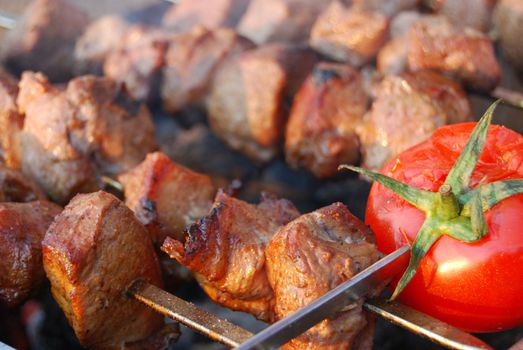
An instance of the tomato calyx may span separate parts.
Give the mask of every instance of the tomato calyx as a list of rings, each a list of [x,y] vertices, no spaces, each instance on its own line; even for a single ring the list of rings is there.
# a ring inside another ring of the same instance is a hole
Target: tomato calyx
[[[444,234],[457,240],[468,243],[479,241],[488,233],[488,227],[483,214],[497,203],[506,198],[516,194],[523,193],[523,179],[503,180],[479,185],[474,188],[469,187],[470,180],[484,146],[494,110],[501,101],[496,101],[478,122],[471,134],[462,152],[449,172],[442,186],[435,192],[427,191],[410,186],[385,175],[361,168],[342,164],[338,169],[346,169],[357,172],[372,179],[391,190],[396,194],[412,205],[425,213],[425,219],[412,245],[411,255],[408,267],[399,281],[391,297],[391,301],[398,296],[414,276],[421,261],[435,242]]]

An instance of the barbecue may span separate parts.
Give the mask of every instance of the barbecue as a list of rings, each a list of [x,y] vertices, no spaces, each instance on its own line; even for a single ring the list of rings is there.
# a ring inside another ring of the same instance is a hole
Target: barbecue
[[[376,248],[372,231],[350,211],[361,217],[369,180],[338,173],[339,164],[358,164],[376,171],[397,154],[427,138],[440,126],[472,120],[477,113],[478,96],[504,97],[514,106],[523,106],[522,94],[505,87],[506,60],[518,70],[520,46],[514,34],[520,29],[518,1],[399,1],[229,0],[205,1],[183,0],[169,7],[163,2],[125,16],[109,14],[93,20],[70,0],[34,0],[21,17],[6,17],[11,28],[1,46],[0,101],[0,224],[3,262],[0,283],[0,309],[13,317],[47,289],[46,273],[53,297],[70,324],[81,346],[89,348],[175,348],[184,342],[178,323],[162,318],[162,314],[228,346],[249,349],[259,344],[312,349],[372,349],[378,316],[450,349],[490,349],[485,342],[396,302],[388,303],[380,295],[394,273],[386,265],[403,260],[407,247],[385,257]],[[193,277],[212,302],[248,314],[273,325],[256,335],[261,326],[236,325],[171,294],[194,284]],[[503,345],[508,347],[521,337],[517,329]],[[503,54],[494,50],[498,38]]]

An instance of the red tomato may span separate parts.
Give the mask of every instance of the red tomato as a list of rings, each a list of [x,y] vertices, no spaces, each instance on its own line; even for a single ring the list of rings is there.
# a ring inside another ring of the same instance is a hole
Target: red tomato
[[[485,213],[489,233],[480,241],[473,243],[464,243],[445,235],[436,242],[422,260],[415,276],[399,296],[401,301],[421,311],[462,329],[473,332],[486,332],[511,328],[523,323],[523,194],[518,194],[501,201]],[[436,192],[443,183],[447,175],[463,148],[475,124],[467,123],[447,126],[436,131],[430,139],[404,152],[385,166],[381,172],[395,179],[421,189]],[[412,243],[425,217],[425,213],[417,209],[380,184],[374,183],[371,190],[366,211],[366,222],[376,234],[379,249],[386,254],[408,243]],[[470,185],[473,189],[478,183],[489,183],[497,180],[523,178],[523,135],[499,126],[490,126],[485,147],[472,176]]]

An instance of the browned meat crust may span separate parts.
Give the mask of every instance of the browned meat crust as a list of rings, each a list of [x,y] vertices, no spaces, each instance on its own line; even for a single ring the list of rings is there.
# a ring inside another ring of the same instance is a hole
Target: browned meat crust
[[[89,194],[78,195],[70,202],[49,228],[42,243],[44,267],[50,282],[53,295],[67,317],[82,345],[91,348],[120,348],[125,342],[132,342],[146,338],[163,325],[163,316],[139,302],[125,296],[125,289],[136,279],[142,279],[157,286],[162,287],[160,268],[152,243],[145,228],[138,222],[132,211],[116,198],[106,192],[97,192]]]
[[[52,81],[64,82],[71,77],[75,65],[74,52],[75,41],[83,32],[88,23],[88,18],[84,12],[66,0],[36,0],[26,7],[22,16],[17,20],[15,28],[9,30],[2,44],[2,57],[7,67],[18,74],[27,69],[41,71],[48,75]]]
[[[350,213],[342,203],[336,203],[302,216],[279,229],[268,245],[265,253],[268,279],[274,291],[275,319],[281,319],[313,301],[341,283],[349,279],[379,259],[380,255],[374,243],[374,239],[371,230]],[[346,349],[351,347],[360,332],[364,331],[367,325],[367,320],[362,308],[363,300],[354,303],[343,312],[318,324],[302,335],[288,343],[285,348],[292,349],[325,350]],[[366,342],[372,344],[372,332],[369,333]],[[360,338],[360,346],[364,341]]]
[[[161,249],[194,272],[199,282],[212,300],[235,310],[249,312],[259,319],[267,321],[272,321],[272,306],[273,294],[266,275],[264,250],[271,237],[280,227],[298,216],[299,212],[289,201],[268,196],[263,196],[261,203],[256,206],[231,197],[220,190],[216,197],[211,214],[192,226],[188,229],[185,245],[168,237]]]
[[[163,153],[157,152],[148,154],[146,158],[140,165],[119,177],[120,181],[124,187],[126,205],[134,211],[136,216],[148,229],[155,244],[161,245],[167,236],[177,239],[182,241],[184,229],[198,219],[208,214],[215,191],[209,176],[194,172],[172,161]]]
[[[28,178],[18,171],[13,169],[8,168],[1,164],[0,165],[0,202],[28,202],[46,198],[45,194],[41,190],[32,180]]]
[[[387,38],[389,26],[389,21],[385,16],[376,12],[367,12],[358,10],[356,7],[347,7],[339,1],[335,0],[330,5],[317,19],[311,31],[309,44],[315,49],[328,57],[338,61],[349,63],[354,66],[359,67],[370,61],[375,57]]]
[[[14,77],[4,70],[0,68],[0,161],[9,167],[16,168],[20,168],[20,132],[23,127],[24,117],[18,112],[18,108],[16,104],[16,100],[18,92],[18,82]]]
[[[348,65],[331,63],[320,63],[315,68],[296,96],[286,128],[285,145],[285,153],[287,162],[294,167],[303,166],[319,177],[330,177],[336,175],[338,166],[345,163],[354,164],[359,160],[359,141],[355,131],[356,126],[361,120],[367,109],[369,99],[364,90],[362,78],[359,73]]]
[[[503,52],[511,63],[517,68],[523,77],[523,47],[522,43],[523,33],[523,2],[516,0],[499,0],[496,8],[494,18],[495,26],[499,34]]]
[[[47,229],[55,216],[60,213],[61,208],[54,204],[46,201],[37,201],[29,203],[0,203],[0,303],[12,307],[16,306],[25,300],[31,293],[39,288],[45,276],[42,264],[42,252],[41,243]]]

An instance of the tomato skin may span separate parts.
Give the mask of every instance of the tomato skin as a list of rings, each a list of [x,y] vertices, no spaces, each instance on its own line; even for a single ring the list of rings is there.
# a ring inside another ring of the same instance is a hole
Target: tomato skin
[[[445,235],[438,240],[423,259],[415,276],[399,296],[402,302],[439,319],[467,331],[486,332],[512,328],[523,323],[523,193],[501,201],[484,214],[489,230],[488,235],[476,243],[463,243]],[[430,139],[402,153],[383,168],[382,173],[412,186],[436,192],[443,183],[448,173],[464,146],[475,124],[467,123],[447,126],[436,131]],[[425,218],[425,214],[411,205],[383,186],[374,182],[369,197],[366,213],[366,221],[376,235],[379,249],[386,254],[408,243],[412,243]],[[491,126],[484,150],[472,176],[471,186],[506,179],[523,178],[523,135],[499,126]],[[393,285],[399,280],[399,275]]]

